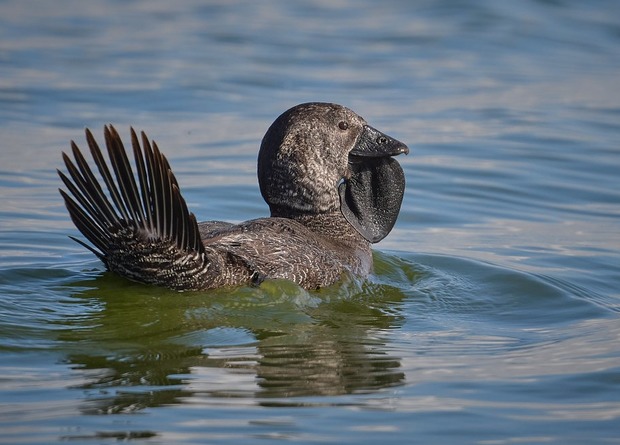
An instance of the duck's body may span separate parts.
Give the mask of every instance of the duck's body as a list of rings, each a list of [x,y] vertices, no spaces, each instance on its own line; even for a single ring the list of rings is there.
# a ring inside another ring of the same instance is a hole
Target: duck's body
[[[259,180],[261,191],[271,210],[271,217],[256,219],[237,224],[215,221],[199,223],[188,210],[166,159],[142,132],[142,145],[132,129],[132,141],[136,171],[131,168],[118,133],[111,126],[105,129],[106,143],[112,167],[110,171],[91,133],[87,130],[87,139],[107,192],[103,190],[76,145],[72,144],[75,164],[65,155],[65,162],[72,180],[59,172],[73,198],[61,190],[71,217],[78,228],[95,247],[83,244],[96,254],[110,270],[133,280],[179,290],[196,290],[257,283],[270,278],[288,279],[305,288],[317,288],[335,283],[345,272],[363,276],[372,269],[371,243],[383,238],[391,230],[399,210],[404,188],[402,169],[390,156],[409,151],[405,145],[375,130],[352,111],[338,105],[313,103],[299,105],[281,115],[268,130],[259,152]]]

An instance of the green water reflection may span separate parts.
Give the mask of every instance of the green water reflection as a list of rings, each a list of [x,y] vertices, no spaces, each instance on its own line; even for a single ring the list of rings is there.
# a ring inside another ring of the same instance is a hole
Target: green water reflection
[[[88,401],[83,410],[88,413],[114,413],[135,411],[148,407],[179,403],[195,393],[205,393],[212,397],[274,398],[279,397],[348,394],[375,390],[404,383],[404,377],[399,358],[386,352],[382,331],[399,327],[404,318],[398,308],[405,296],[400,290],[389,285],[349,280],[342,284],[311,294],[289,282],[267,282],[259,287],[222,290],[208,293],[176,293],[136,284],[105,274],[92,281],[75,283],[81,290],[73,294],[74,298],[87,300],[89,305],[101,308],[70,321],[59,337],[69,365],[86,375],[86,383],[81,386]]]

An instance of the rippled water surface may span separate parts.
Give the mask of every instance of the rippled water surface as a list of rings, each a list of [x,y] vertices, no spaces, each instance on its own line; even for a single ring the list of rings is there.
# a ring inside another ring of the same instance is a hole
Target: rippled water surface
[[[192,443],[510,443],[581,444],[620,443],[620,9],[617,1],[473,1],[168,1],[102,2],[9,0],[0,2],[0,438],[2,443]],[[67,237],[78,235],[62,205],[56,171],[71,139],[84,146],[83,127],[91,127],[100,139],[102,125],[113,122],[127,138],[129,124],[146,131],[169,157],[191,209],[202,219],[244,220],[266,215],[255,174],[256,153],[263,133],[276,116],[294,104],[309,101],[334,101],[353,108],[373,125],[407,143],[413,152],[401,160],[408,183],[400,219],[391,235],[375,247],[375,274],[366,281],[347,281],[312,293],[285,282],[265,282],[261,287],[180,294],[132,283],[107,273],[93,255]]]

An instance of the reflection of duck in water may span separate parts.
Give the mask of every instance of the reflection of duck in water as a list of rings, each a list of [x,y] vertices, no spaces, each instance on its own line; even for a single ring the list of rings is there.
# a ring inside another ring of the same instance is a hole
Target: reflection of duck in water
[[[278,280],[267,286],[216,290],[204,295],[180,294],[174,299],[169,291],[133,286],[107,275],[76,283],[74,298],[90,307],[78,317],[70,317],[58,338],[67,354],[63,360],[83,379],[84,401],[80,408],[89,414],[133,412],[146,407],[168,406],[172,404],[212,405],[214,398],[259,399],[258,404],[297,404],[289,397],[369,393],[405,383],[405,376],[398,352],[386,345],[391,333],[399,330],[405,320],[402,312],[407,295],[392,285],[346,280],[330,293],[308,293],[289,282]],[[391,266],[411,271],[408,264],[398,260]],[[386,253],[375,258],[385,268]]]
[[[291,108],[276,119],[263,138],[258,159],[258,173],[261,192],[271,210],[271,217],[252,220],[235,225],[218,221],[198,223],[188,210],[167,160],[142,132],[142,148],[132,129],[132,142],[137,170],[137,182],[117,131],[112,127],[105,127],[105,138],[113,173],[109,169],[91,133],[87,130],[86,135],[93,157],[108,190],[106,195],[76,145],[72,144],[75,165],[65,154],[64,159],[71,179],[59,172],[72,197],[61,190],[72,220],[94,248],[80,242],[96,254],[110,270],[133,280],[180,290],[196,290],[260,282],[268,278],[289,279],[306,288],[316,288],[334,283],[347,271],[360,275],[369,274],[372,264],[370,244],[381,240],[391,231],[399,212],[404,190],[404,177],[402,169],[392,156],[408,152],[406,145],[372,128],[359,116],[345,107],[326,103],[308,103]]]

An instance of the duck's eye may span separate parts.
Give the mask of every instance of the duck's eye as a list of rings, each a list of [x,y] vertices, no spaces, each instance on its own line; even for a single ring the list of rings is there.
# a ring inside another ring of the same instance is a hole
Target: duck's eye
[[[345,121],[340,121],[338,125],[339,128],[344,131],[345,129],[346,131],[349,127],[349,124]]]

